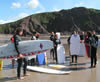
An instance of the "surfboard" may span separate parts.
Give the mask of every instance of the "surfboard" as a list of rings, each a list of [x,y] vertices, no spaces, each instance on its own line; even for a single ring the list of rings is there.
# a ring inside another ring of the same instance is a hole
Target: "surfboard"
[[[48,65],[49,67],[59,69],[66,68],[66,66],[64,65],[59,65],[52,64]]]
[[[63,46],[62,45],[58,45],[57,48],[57,55],[58,63],[60,64],[64,64],[65,62],[65,50]]]
[[[45,52],[49,49],[53,48],[53,42],[49,40],[26,40],[28,41],[23,41],[19,42],[18,48],[20,53],[24,55],[22,56],[27,56],[34,55]],[[2,59],[9,58],[16,58],[18,54],[17,53],[15,48],[14,43],[11,43],[7,44],[0,46],[0,58],[4,58]]]
[[[70,71],[65,71],[57,70],[49,68],[40,67],[36,66],[27,66],[27,69],[33,71],[45,73],[52,74],[70,74],[72,72]]]
[[[75,55],[79,56],[80,50],[80,36],[79,35],[75,36],[74,33],[71,37],[70,42],[70,55],[73,56],[71,55]]]
[[[84,55],[85,57],[86,52],[85,48],[85,44],[84,43],[80,43],[80,51],[79,56],[83,57]]]

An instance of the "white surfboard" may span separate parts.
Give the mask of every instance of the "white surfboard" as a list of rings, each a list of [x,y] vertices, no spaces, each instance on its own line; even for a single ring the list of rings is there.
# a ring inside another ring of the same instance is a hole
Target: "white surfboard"
[[[24,56],[34,55],[47,51],[47,50],[52,48],[53,46],[53,42],[49,40],[26,40],[28,41],[23,41],[19,42],[18,48],[21,54],[24,54]],[[10,44],[6,44],[2,46],[0,46],[0,58],[6,58],[17,57],[17,53],[15,49],[14,43],[8,43]]]
[[[85,50],[85,44],[84,43],[80,43],[80,51],[79,56],[82,56],[80,57],[85,56],[86,51]]]
[[[39,72],[52,74],[68,74],[72,72],[70,71],[62,71],[53,69],[41,67],[35,66],[27,66],[27,69],[30,70]]]
[[[57,50],[57,54],[58,64],[64,64],[65,62],[65,50],[63,46],[62,45],[58,45]]]
[[[71,37],[70,42],[70,55],[73,56],[71,55],[75,55],[79,56],[80,50],[80,36],[78,34],[77,36],[73,34]]]
[[[52,64],[48,65],[49,67],[59,69],[66,68],[66,66],[64,65],[59,65]]]
[[[60,32],[57,32],[56,35],[58,36],[57,39],[60,39],[60,35],[61,37]]]

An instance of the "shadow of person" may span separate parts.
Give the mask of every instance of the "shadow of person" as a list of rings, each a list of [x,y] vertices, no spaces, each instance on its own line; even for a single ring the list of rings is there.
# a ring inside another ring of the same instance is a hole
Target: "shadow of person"
[[[10,65],[5,65],[3,66],[3,70],[5,70],[12,69],[12,67],[13,69],[12,64],[8,64]],[[14,68],[17,68],[17,65],[15,65]]]
[[[3,77],[5,78],[0,78],[0,82],[5,82],[15,80],[17,80],[17,77]]]
[[[64,71],[78,71],[90,69],[91,68],[85,67],[79,67],[75,66],[75,67],[63,68],[59,70]]]
[[[77,65],[77,66],[90,64],[90,62],[86,62],[88,63],[70,63],[69,66]]]
[[[86,70],[90,68],[82,67],[75,67],[73,68],[69,68],[70,70],[75,71]]]

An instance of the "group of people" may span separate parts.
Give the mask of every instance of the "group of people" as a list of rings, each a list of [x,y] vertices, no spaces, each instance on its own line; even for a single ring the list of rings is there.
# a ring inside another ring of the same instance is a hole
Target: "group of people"
[[[96,33],[95,31],[91,32],[87,32],[86,36],[83,31],[79,36],[78,32],[74,31],[72,35],[68,38],[68,43],[70,46],[70,54],[72,57],[72,64],[74,61],[74,57],[75,59],[75,63],[77,63],[77,58],[80,54],[80,50],[84,49],[82,48],[80,48],[80,44],[86,45],[85,46],[86,52],[89,54],[87,55],[91,57],[91,67],[96,67],[97,57],[96,55],[98,46],[99,45],[98,36],[97,38]],[[17,54],[18,52],[18,56],[17,63],[18,61],[17,73],[17,77],[18,79],[22,79],[25,77],[21,77],[21,67],[23,62],[24,62],[23,71],[24,76],[30,75],[26,73],[26,68],[28,63],[27,58],[23,57],[23,56],[19,51],[18,47],[20,40],[21,42],[21,37],[20,37],[23,33],[23,29],[19,28],[18,28],[15,33],[12,40],[13,40],[15,47]],[[55,62],[58,63],[57,56],[57,48],[58,44],[61,44],[61,41],[57,33],[51,32],[50,38],[51,42],[52,40],[53,42],[54,47],[51,49],[50,53],[54,54],[53,55],[53,59],[57,61]],[[32,36],[31,40],[38,40],[40,35],[39,33],[34,32]],[[34,60],[33,58],[32,63]]]
[[[68,38],[68,42],[70,46],[70,54],[72,58],[72,64],[74,61],[74,57],[75,59],[75,63],[77,63],[77,57],[80,56],[84,56],[85,54],[85,50],[89,58],[90,56],[91,59],[91,66],[89,67],[93,68],[91,67],[96,67],[97,57],[96,53],[97,55],[97,50],[99,43],[98,36],[97,36],[95,31],[91,32],[89,32],[91,31],[87,32],[86,36],[84,32],[81,32],[80,36],[78,33],[79,32],[74,31],[70,37]]]

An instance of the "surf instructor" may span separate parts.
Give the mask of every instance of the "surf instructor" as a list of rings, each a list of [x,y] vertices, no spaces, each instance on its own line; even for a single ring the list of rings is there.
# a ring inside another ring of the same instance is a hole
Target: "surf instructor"
[[[16,32],[13,37],[14,37],[14,43],[17,54],[18,52],[18,56],[17,63],[18,61],[17,74],[17,78],[20,79],[24,79],[24,77],[21,77],[21,67],[23,62],[24,62],[23,71],[24,76],[28,75],[26,74],[27,60],[27,59],[23,57],[23,55],[19,52],[18,47],[20,40],[21,42],[21,38],[20,35],[21,37],[23,33],[23,29],[19,28],[16,30]]]

